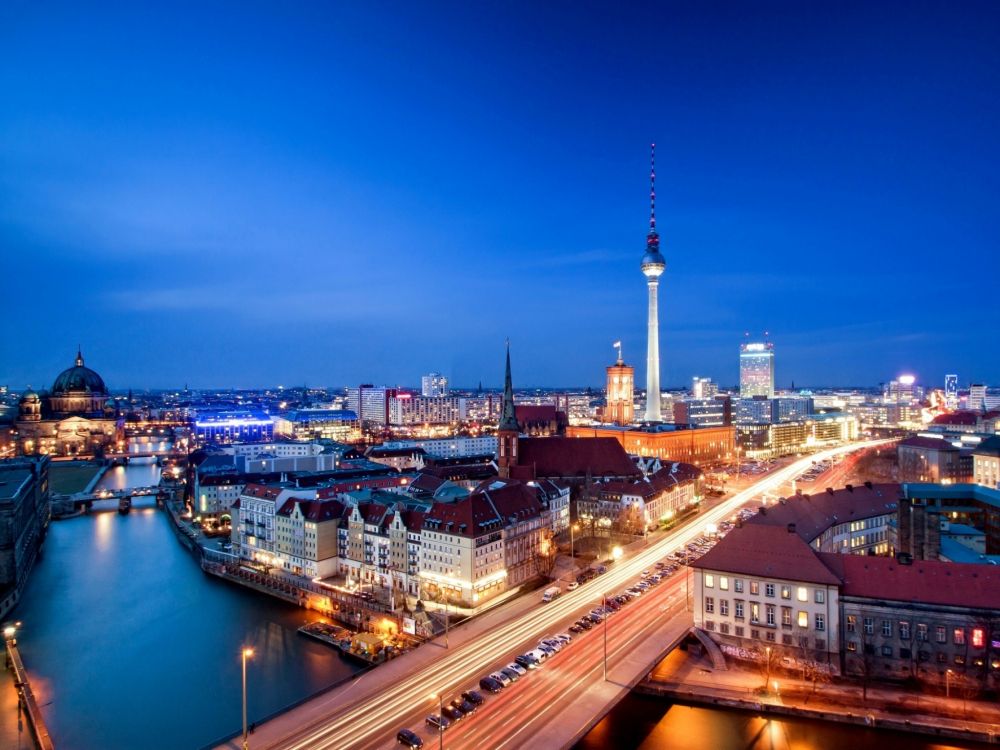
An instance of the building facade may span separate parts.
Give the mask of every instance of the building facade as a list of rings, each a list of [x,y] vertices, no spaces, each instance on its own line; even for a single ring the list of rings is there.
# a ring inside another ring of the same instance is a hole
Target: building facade
[[[606,406],[604,414],[604,420],[617,425],[630,425],[634,420],[634,368],[624,363],[619,347],[619,356],[616,363],[606,368]]]
[[[774,345],[770,342],[746,342],[740,346],[740,398],[744,399],[760,396],[770,399],[774,397],[774,385],[775,381],[774,364]]]

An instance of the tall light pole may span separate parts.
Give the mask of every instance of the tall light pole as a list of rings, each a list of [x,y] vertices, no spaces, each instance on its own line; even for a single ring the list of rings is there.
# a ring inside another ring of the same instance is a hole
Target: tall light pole
[[[766,656],[766,668],[765,691],[765,695],[770,681],[771,655],[771,647],[769,646],[765,647]]]
[[[242,746],[243,750],[248,750],[247,712],[247,659],[253,656],[253,650],[249,648],[242,649],[242,716],[243,738]]]
[[[952,669],[946,669],[946,698],[950,698],[950,680],[952,673]]]
[[[574,523],[570,523],[571,539],[571,558],[575,560],[575,539],[574,534],[577,525]]]
[[[603,647],[604,649],[603,662],[604,680],[607,681],[607,631],[608,623],[607,598],[606,592],[603,596],[603,606],[604,610],[603,615],[604,622],[603,635]]]

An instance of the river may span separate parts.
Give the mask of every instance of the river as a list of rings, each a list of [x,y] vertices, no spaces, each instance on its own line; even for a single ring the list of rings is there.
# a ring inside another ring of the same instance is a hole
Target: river
[[[164,512],[154,508],[152,498],[136,498],[132,512],[125,517],[111,510],[53,523],[16,615],[23,623],[17,640],[57,748],[69,748],[198,748],[241,728],[241,646],[250,646],[256,651],[248,666],[248,714],[252,722],[351,676],[358,668],[328,647],[297,634],[296,629],[314,614],[206,575],[176,539]],[[113,489],[156,485],[160,469],[154,464],[134,464],[109,470],[98,487]],[[9,736],[17,720],[12,701],[1,701],[0,737]]]
[[[800,750],[847,748],[855,750],[970,750],[990,747],[976,743],[964,744],[953,741],[937,742],[919,735],[905,735],[860,727],[807,720],[770,720],[745,712],[674,705],[655,697],[629,694],[572,749],[577,750]]]

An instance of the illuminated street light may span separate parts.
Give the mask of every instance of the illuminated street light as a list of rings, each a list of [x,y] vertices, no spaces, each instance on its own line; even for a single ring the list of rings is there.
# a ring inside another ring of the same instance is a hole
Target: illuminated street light
[[[429,696],[431,700],[437,700],[439,704],[439,711],[438,715],[439,719],[438,729],[439,741],[439,750],[443,750],[444,721],[443,708],[443,694],[439,693],[433,693]]]
[[[243,741],[242,746],[243,750],[248,750],[247,714],[247,659],[253,656],[253,649],[245,647],[242,651],[242,713],[243,735]]]
[[[612,551],[612,556],[615,561],[617,561],[621,558],[623,554],[623,549],[619,546],[615,546]]]

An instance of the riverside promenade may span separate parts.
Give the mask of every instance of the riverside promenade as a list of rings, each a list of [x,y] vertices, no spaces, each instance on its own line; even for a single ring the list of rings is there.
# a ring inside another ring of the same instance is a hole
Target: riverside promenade
[[[1000,706],[993,702],[924,694],[891,687],[870,685],[865,699],[860,685],[848,682],[821,683],[817,685],[777,671],[772,671],[768,693],[761,692],[765,677],[758,668],[747,669],[731,662],[725,671],[713,669],[709,656],[698,656],[679,650],[667,656],[635,690],[641,694],[659,696],[678,703],[745,710],[765,716],[792,717],[850,724],[973,742],[1000,743]]]
[[[39,750],[54,750],[54,746],[32,690],[27,672],[21,659],[14,637],[5,637],[6,655],[7,664],[14,674],[16,687],[21,704],[27,716],[35,738]]]

